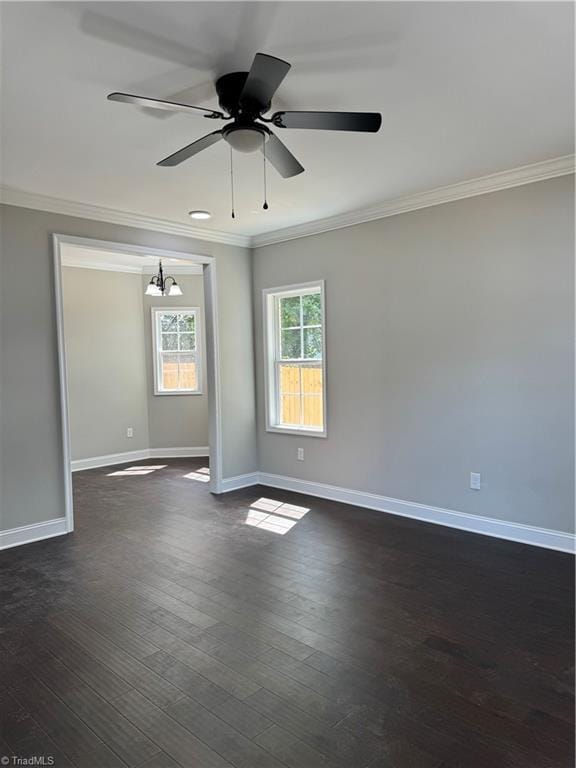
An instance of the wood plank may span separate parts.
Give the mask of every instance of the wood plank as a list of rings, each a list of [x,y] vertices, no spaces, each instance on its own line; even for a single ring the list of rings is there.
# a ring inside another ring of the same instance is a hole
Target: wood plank
[[[58,615],[51,618],[50,622],[80,644],[98,660],[160,707],[166,706],[182,697],[181,691],[176,687],[103,637],[92,631],[80,622],[75,619]]]
[[[164,629],[160,628],[150,636],[159,647],[215,684],[238,698],[245,698],[258,690],[260,686],[244,675],[236,671],[228,665],[172,635]]]
[[[160,750],[145,734],[130,723],[126,718],[122,717],[114,707],[84,683],[61,663],[56,660],[37,669],[36,676],[73,710],[78,717],[95,733],[129,766],[135,767],[156,755]]]
[[[256,737],[255,741],[277,757],[283,763],[291,768],[300,768],[304,766],[314,766],[314,768],[321,768],[328,765],[328,759],[318,752],[277,725],[272,725],[271,727]]]
[[[237,768],[283,768],[281,763],[271,754],[259,746],[253,741],[246,738],[227,723],[195,702],[189,699],[184,699],[168,708],[167,712],[176,720],[231,763]]]
[[[9,748],[0,744],[0,755],[10,756],[15,755],[22,761],[19,765],[42,765],[43,760],[45,765],[52,765],[56,768],[73,768],[73,764],[69,758],[48,734],[43,733],[35,735],[31,734]]]
[[[72,762],[90,768],[101,768],[105,765],[110,768],[114,768],[126,765],[119,756],[107,745],[65,704],[57,697],[41,682],[36,680],[23,669],[17,678],[13,678],[10,689],[19,702],[47,732],[58,746]]]
[[[210,707],[211,711],[248,738],[253,739],[273,724],[271,720],[260,712],[250,707],[245,701],[241,701],[231,696],[223,702],[214,706]]]
[[[184,768],[188,768],[192,765],[196,768],[230,768],[231,764],[163,711],[156,707],[136,690],[117,698],[114,705],[123,715],[141,730],[147,733],[161,748],[165,752]]]
[[[228,691],[213,683],[208,679],[197,672],[189,666],[180,662],[174,657],[163,651],[159,651],[153,655],[143,659],[143,663],[174,684],[185,694],[209,709],[213,709],[229,699],[231,695]]]
[[[20,755],[55,754],[62,765],[164,768],[231,765],[268,760],[293,768],[521,768],[571,768],[574,764],[574,560],[567,555],[490,539],[287,492],[255,487],[216,497],[184,475],[207,464],[205,459],[168,459],[164,468],[136,479],[111,477],[107,467],[75,474],[75,534],[0,552],[0,582],[4,599],[0,625],[0,708],[9,742],[0,735],[0,747]],[[245,525],[247,512],[261,496],[309,508],[284,537]],[[165,712],[173,707],[181,723]]]
[[[358,738],[345,728],[339,730],[331,727],[322,721],[294,706],[281,697],[264,689],[247,698],[247,703],[270,718],[278,725],[329,759],[332,763],[343,766],[355,765],[361,768],[380,754],[381,748],[375,738]]]

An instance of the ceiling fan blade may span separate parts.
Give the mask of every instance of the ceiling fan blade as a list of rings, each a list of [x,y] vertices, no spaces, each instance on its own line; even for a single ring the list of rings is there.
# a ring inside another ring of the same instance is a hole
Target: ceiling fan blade
[[[217,142],[222,138],[222,131],[215,131],[195,141],[160,161],[156,165],[164,167],[177,165]]]
[[[167,101],[186,104],[190,101],[195,101],[198,97],[201,101],[212,98],[214,91],[214,84],[213,80],[207,80],[194,86],[185,88],[170,94],[166,97]],[[143,107],[143,112],[148,115],[156,119],[162,120],[170,118],[179,113],[152,108]]]
[[[158,34],[159,28],[158,20],[149,6],[138,14],[138,27],[126,19],[135,19],[132,9],[128,6],[118,4],[113,10],[110,3],[106,6],[99,4],[100,8],[106,7],[107,15],[89,10],[81,11],[79,26],[83,33],[108,43],[135,51],[157,59],[172,62],[178,66],[206,71],[212,69],[215,63],[212,56],[200,50],[191,47],[189,39],[186,45]]]
[[[290,64],[278,58],[262,53],[256,53],[251,68],[243,88],[240,98],[240,102],[247,103],[254,103],[263,107],[267,106],[291,67]]]
[[[305,169],[277,136],[270,132],[268,140],[263,146],[261,150],[265,155],[266,158],[284,178],[292,177],[302,173]]]
[[[107,100],[133,104],[144,107],[168,111],[201,113],[204,117],[215,119],[224,117],[223,113],[202,107],[198,107],[181,103],[145,97],[118,92],[114,92],[107,96]]]
[[[371,132],[376,132],[380,129],[382,121],[382,115],[378,113],[344,112],[286,111],[277,112],[272,116],[271,121],[276,127],[283,128],[333,130]]]

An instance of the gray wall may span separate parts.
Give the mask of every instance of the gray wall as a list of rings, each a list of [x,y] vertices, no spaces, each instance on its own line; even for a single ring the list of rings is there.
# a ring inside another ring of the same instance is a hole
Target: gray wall
[[[177,275],[177,280],[184,294],[179,297],[164,297],[160,300],[156,297],[143,296],[143,305],[144,317],[144,340],[146,356],[147,386],[147,400],[150,440],[150,447],[155,448],[184,447],[205,447],[209,445],[208,430],[208,405],[205,358],[203,368],[202,394],[194,395],[154,395],[153,348],[152,341],[151,308],[161,306],[200,307],[200,316],[203,354],[206,350],[204,327],[204,288],[202,275]],[[141,293],[151,278],[145,274],[142,279]],[[164,265],[169,274],[169,268]]]
[[[144,291],[150,276],[112,271],[65,267],[63,273],[64,322],[67,352],[72,460],[77,460],[147,448],[208,447],[208,401],[205,379],[202,395],[155,395],[151,319],[151,307],[160,305],[158,298],[145,296]],[[162,297],[161,306],[194,306],[200,309],[202,336],[204,336],[204,303],[202,275],[178,275],[178,281],[183,291],[183,297]],[[126,430],[130,426],[134,431],[134,438],[127,438]]]
[[[251,256],[247,249],[78,218],[4,205],[1,209],[0,368],[0,526],[2,530],[60,517],[64,515],[64,497],[54,288],[51,234],[56,233],[213,255],[217,264],[222,387],[223,469],[225,478],[257,469],[254,424],[254,374],[251,311]]]
[[[500,519],[567,531],[574,528],[574,380],[574,210],[573,177],[563,177],[258,249],[254,256],[259,452],[261,470]],[[320,278],[326,279],[328,439],[285,436],[264,431],[261,289]],[[469,490],[469,472],[482,472],[482,491]],[[305,463],[296,461],[296,446],[305,446]]]
[[[62,269],[63,281],[63,299],[68,378],[70,428],[72,460],[76,460],[141,449],[149,448],[148,403],[141,275],[70,267]],[[134,429],[134,437],[130,439],[126,435],[127,426]]]
[[[573,456],[574,289],[573,178],[565,177],[398,216],[325,234],[258,249],[254,256],[254,305],[258,380],[258,448],[261,470],[373,492],[486,516],[571,531],[574,511]],[[250,253],[245,249],[10,206],[2,206],[0,315],[0,530],[59,517],[64,513],[55,309],[51,239],[52,232],[214,255],[217,262],[221,369],[224,478],[258,469],[254,428],[254,384]],[[265,433],[263,414],[261,288],[325,277],[327,304],[328,439],[302,438]],[[479,493],[468,490],[468,472],[481,471],[485,485]],[[296,446],[305,445],[306,461],[296,462]]]

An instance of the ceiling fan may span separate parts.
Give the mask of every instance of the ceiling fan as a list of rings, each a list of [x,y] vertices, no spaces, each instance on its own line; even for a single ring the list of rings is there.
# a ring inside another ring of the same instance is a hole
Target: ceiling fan
[[[176,166],[224,138],[233,149],[242,152],[262,151],[267,159],[284,178],[295,176],[304,171],[303,167],[281,140],[271,131],[267,124],[280,128],[334,130],[368,132],[378,132],[383,118],[380,113],[304,111],[277,111],[269,118],[264,116],[270,109],[272,98],[290,69],[290,64],[278,58],[257,52],[249,72],[234,72],[221,76],[215,84],[221,111],[163,100],[116,92],[108,95],[109,100],[123,102],[156,109],[199,114],[208,119],[232,121],[221,129],[208,134],[158,162],[158,166]]]

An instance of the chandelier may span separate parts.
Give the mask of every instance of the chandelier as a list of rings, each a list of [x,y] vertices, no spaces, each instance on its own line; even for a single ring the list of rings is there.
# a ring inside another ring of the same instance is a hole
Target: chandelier
[[[152,277],[146,289],[145,294],[151,296],[182,296],[182,291],[175,278],[169,275],[164,277],[162,262],[160,259],[158,273]],[[168,281],[171,281],[171,285],[168,287]]]

